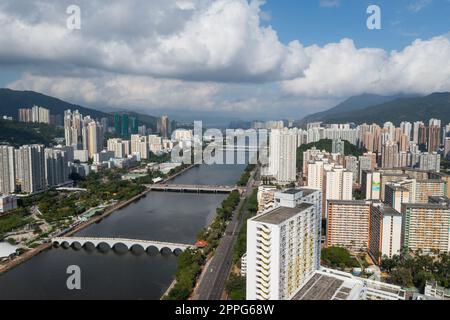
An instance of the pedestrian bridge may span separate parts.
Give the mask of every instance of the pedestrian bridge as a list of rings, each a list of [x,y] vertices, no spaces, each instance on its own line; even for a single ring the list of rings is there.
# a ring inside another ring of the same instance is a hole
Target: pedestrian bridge
[[[234,186],[219,186],[197,185],[190,185],[168,184],[154,184],[147,187],[152,191],[175,192],[181,192],[204,193],[230,193],[235,190],[239,190],[239,188]]]
[[[191,245],[172,243],[154,241],[144,240],[131,239],[115,238],[105,238],[83,237],[58,237],[52,239],[52,243],[63,246],[64,245],[71,246],[75,244],[79,244],[83,248],[86,244],[90,244],[98,248],[101,244],[105,244],[112,248],[118,245],[122,245],[126,246],[128,250],[132,250],[135,247],[141,247],[146,251],[151,248],[156,248],[160,253],[165,249],[167,249],[174,253],[178,251],[184,251],[194,246]]]

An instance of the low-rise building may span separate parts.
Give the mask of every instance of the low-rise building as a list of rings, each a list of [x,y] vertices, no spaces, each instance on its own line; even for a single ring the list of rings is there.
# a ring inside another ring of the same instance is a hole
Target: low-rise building
[[[14,195],[9,195],[1,196],[0,194],[0,215],[8,212],[17,208],[17,197]]]

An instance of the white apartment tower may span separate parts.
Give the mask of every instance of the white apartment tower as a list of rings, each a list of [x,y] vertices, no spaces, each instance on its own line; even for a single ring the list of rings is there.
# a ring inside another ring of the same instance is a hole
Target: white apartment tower
[[[330,170],[326,172],[326,200],[352,200],[353,174],[353,173],[339,166],[336,166]]]
[[[276,129],[271,131],[270,136],[270,145],[269,166],[271,175],[274,177],[279,184],[288,184],[296,181],[296,161],[297,139],[297,135],[295,131],[287,129]]]
[[[382,203],[374,203],[372,206],[372,211],[370,221],[370,230],[369,253],[374,261],[379,264],[380,264],[383,257],[391,258],[396,255],[400,254],[401,248],[402,217],[402,214],[393,208]]]
[[[19,179],[21,182],[21,191],[27,193],[34,193],[45,189],[45,169],[44,146],[40,145],[24,145],[19,148],[17,154],[18,167],[22,169],[18,174]]]
[[[316,190],[299,189],[287,191],[286,197],[279,200],[285,205],[292,204],[292,207],[278,206],[258,216],[248,220],[247,237],[247,300],[287,300],[292,298],[320,266],[320,250],[321,228],[320,223],[321,213],[318,209],[321,203],[320,191]],[[302,202],[307,199],[315,203]]]
[[[15,152],[14,148],[10,146],[0,146],[0,194],[9,194],[15,192],[15,163],[14,165]]]

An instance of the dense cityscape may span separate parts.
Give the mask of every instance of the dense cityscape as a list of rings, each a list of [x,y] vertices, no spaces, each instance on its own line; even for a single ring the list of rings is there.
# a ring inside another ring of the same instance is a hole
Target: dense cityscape
[[[281,318],[304,315],[310,306],[315,314],[350,315],[350,304],[382,304],[413,313],[432,301],[436,306],[450,299],[450,0],[353,1],[345,0],[276,1],[272,0],[79,0],[75,2],[43,0],[4,0],[0,2],[0,266],[0,302],[13,311],[11,301],[82,300],[145,301],[146,308],[163,319],[252,318]]]
[[[436,118],[426,122],[402,122],[397,128],[393,123],[375,124],[338,124],[308,123],[304,129],[293,127],[293,121],[254,122],[251,129],[234,131],[236,138],[260,131],[268,132],[268,162],[249,165],[223,206],[218,226],[216,217],[209,228],[199,234],[194,248],[187,249],[178,260],[178,269],[183,271],[182,260],[197,261],[198,269],[186,271],[187,283],[177,277],[166,297],[172,299],[209,299],[213,293],[202,293],[202,286],[214,286],[218,283],[206,284],[204,267],[217,259],[220,243],[225,241],[226,229],[238,207],[241,217],[247,209],[247,224],[237,223],[239,238],[229,244],[235,247],[233,255],[227,255],[221,264],[235,264],[225,272],[221,292],[216,293],[216,298],[259,300],[339,300],[378,299],[395,300],[449,299],[448,255],[450,248],[450,205],[446,162],[450,156],[450,125],[444,125]],[[94,119],[77,111],[65,110],[62,127],[64,136],[55,139],[53,148],[39,144],[15,146],[5,144],[0,147],[1,237],[10,247],[9,257],[4,257],[1,267],[4,272],[52,245],[82,245],[90,241],[75,238],[68,240],[67,236],[87,226],[102,214],[114,212],[119,206],[148,192],[230,192],[223,186],[195,186],[167,184],[170,179],[198,165],[171,162],[171,151],[177,147],[188,151],[204,137],[195,137],[192,129],[176,128],[177,123],[164,116],[158,119],[155,132],[127,114],[114,114],[111,126],[108,118]],[[47,108],[35,106],[30,109],[18,109],[18,123],[50,123],[51,115]],[[264,152],[264,148],[254,149],[209,137],[217,153],[226,148],[246,153],[249,159]],[[102,191],[102,182],[112,188]],[[182,244],[172,250],[183,250]]]

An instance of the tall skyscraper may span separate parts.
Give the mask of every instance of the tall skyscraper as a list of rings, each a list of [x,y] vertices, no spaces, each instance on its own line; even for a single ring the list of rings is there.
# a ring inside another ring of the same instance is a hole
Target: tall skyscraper
[[[321,235],[320,218],[321,214],[317,211],[321,201],[320,195],[308,201],[317,201],[317,204],[300,201],[303,195],[307,196],[321,191],[311,190],[289,190],[292,194],[297,193],[301,195],[293,202],[293,207],[279,206],[248,221],[247,236],[247,300],[290,300],[320,266],[320,241]],[[288,206],[289,201],[283,203]]]
[[[19,148],[17,153],[18,157],[17,160],[21,169],[18,173],[21,185],[21,191],[27,193],[34,193],[45,189],[45,170],[44,145],[24,145]]]
[[[372,212],[370,222],[370,237],[369,254],[376,263],[380,264],[383,257],[391,258],[395,255],[400,254],[401,246],[402,216],[398,211],[389,206],[379,203],[374,203],[372,207]]]
[[[438,151],[440,145],[441,133],[441,127],[436,124],[432,124],[428,129],[428,152],[430,153]]]
[[[50,124],[50,111],[47,109],[42,107],[36,106],[31,107],[33,108],[27,109],[23,108],[18,110],[18,117],[20,122],[26,122],[41,123]]]
[[[95,154],[103,150],[103,145],[104,141],[103,134],[103,130],[101,124],[94,121],[92,121],[87,124],[86,132],[87,136],[86,138],[87,142],[87,146],[86,150],[88,150],[89,158],[93,158],[94,154]]]
[[[169,119],[167,115],[164,115],[158,120],[157,125],[157,131],[161,136],[161,137],[166,139],[170,137],[171,132],[170,131],[170,126]]]
[[[139,153],[141,159],[148,159],[149,153],[149,146],[148,137],[146,136],[135,135],[131,135],[131,153]]]
[[[1,145],[0,148],[0,194],[9,194],[14,192],[16,187],[15,178],[15,151],[13,147],[9,146],[5,146]]]
[[[138,134],[139,130],[139,119],[136,117],[132,117],[131,119],[130,117],[131,123],[131,134]]]
[[[440,172],[441,155],[436,152],[431,152],[433,153],[424,153],[419,155],[419,166],[420,170],[431,171],[436,172]]]
[[[129,115],[127,114],[122,114],[121,127],[121,136],[124,138],[129,138],[130,131],[129,126]]]
[[[352,200],[353,182],[353,173],[347,170],[340,166],[336,166],[326,171],[326,181],[325,200]]]
[[[120,114],[114,114],[114,127],[116,135],[121,135],[122,127],[121,122],[121,118]]]
[[[83,117],[81,113],[77,110],[73,112],[70,110],[66,110],[64,116],[64,122],[65,140],[66,146],[75,146],[76,150],[81,145],[82,141],[82,126]]]
[[[345,142],[340,139],[336,139],[332,141],[332,153],[334,154],[338,154],[345,155]]]
[[[445,146],[444,151],[444,159],[450,159],[450,137],[446,137],[445,139],[444,146]]]
[[[296,181],[296,161],[297,139],[297,135],[294,131],[287,129],[276,129],[271,131],[270,136],[269,170],[271,174],[279,184],[288,184]]]
[[[69,170],[68,159],[67,155],[64,151],[56,149],[46,148],[44,152],[45,152],[45,181],[46,187],[50,187],[59,185],[64,183],[68,181],[69,174]]]
[[[399,167],[399,151],[397,143],[390,141],[388,141],[383,145],[382,150],[382,168],[395,168]]]

